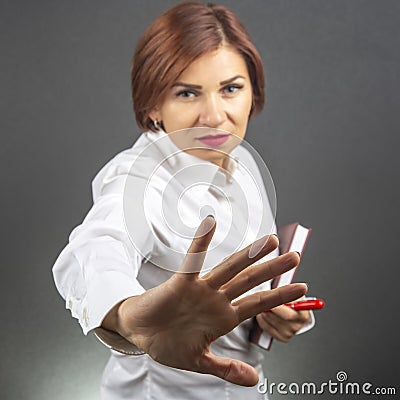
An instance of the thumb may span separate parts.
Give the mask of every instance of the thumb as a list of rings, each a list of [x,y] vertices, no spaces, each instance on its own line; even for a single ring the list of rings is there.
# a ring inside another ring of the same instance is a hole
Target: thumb
[[[213,216],[209,215],[202,221],[197,230],[183,262],[178,272],[191,273],[198,275],[203,265],[207,250],[214,234],[216,226],[215,220]]]
[[[251,366],[239,360],[217,356],[209,352],[202,359],[200,365],[201,370],[197,372],[210,374],[232,383],[243,386],[253,386],[257,384],[259,378],[256,370]]]

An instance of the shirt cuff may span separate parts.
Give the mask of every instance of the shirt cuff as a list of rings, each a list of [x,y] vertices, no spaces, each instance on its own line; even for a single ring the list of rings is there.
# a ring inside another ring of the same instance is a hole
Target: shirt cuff
[[[145,354],[138,347],[127,340],[117,333],[106,329],[101,326],[103,320],[107,314],[114,306],[127,298],[142,294],[145,290],[138,281],[133,279],[122,273],[113,271],[101,273],[88,289],[87,300],[88,306],[84,309],[83,318],[83,329],[85,334],[92,330],[97,338],[105,345],[111,349],[127,355],[138,355]]]
[[[123,354],[130,355],[141,355],[146,354],[136,346],[115,332],[107,330],[101,327],[99,327],[94,329],[94,333],[97,338],[105,345],[111,349]]]
[[[139,295],[145,292],[145,290],[138,281],[123,273],[112,271],[108,271],[100,274],[88,288],[86,302],[86,306],[83,310],[81,325],[85,335],[90,331],[101,326],[103,320],[109,311],[118,303],[130,297]]]

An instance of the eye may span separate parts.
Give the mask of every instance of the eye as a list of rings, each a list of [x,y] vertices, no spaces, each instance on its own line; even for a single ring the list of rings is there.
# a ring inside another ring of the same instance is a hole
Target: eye
[[[232,84],[227,86],[226,86],[222,89],[224,93],[229,94],[233,94],[237,92],[238,91],[243,88],[243,85],[237,84]]]
[[[185,98],[192,98],[196,96],[197,94],[195,92],[186,90],[181,90],[175,94],[176,97]]]

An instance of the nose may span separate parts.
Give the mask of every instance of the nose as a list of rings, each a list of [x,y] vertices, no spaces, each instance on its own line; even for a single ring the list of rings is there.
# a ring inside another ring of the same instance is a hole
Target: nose
[[[214,128],[218,128],[226,119],[226,113],[224,109],[223,100],[216,96],[211,95],[204,98],[203,102],[201,104],[201,108],[199,116],[199,125]]]

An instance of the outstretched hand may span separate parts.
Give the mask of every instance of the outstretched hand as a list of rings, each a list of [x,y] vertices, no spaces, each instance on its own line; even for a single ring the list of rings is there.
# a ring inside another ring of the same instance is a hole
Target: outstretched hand
[[[263,282],[273,278],[294,267],[299,263],[298,253],[288,253],[257,265],[252,265],[277,247],[278,241],[275,235],[263,238],[226,259],[201,278],[199,274],[216,226],[214,218],[208,216],[200,225],[179,271],[164,283],[147,291],[141,295],[128,298],[119,305],[111,322],[113,330],[144,351],[156,361],[168,366],[202,373],[211,374],[233,383],[245,386],[254,386],[258,380],[258,375],[255,369],[242,361],[216,356],[210,350],[210,344],[219,337],[229,332],[243,321],[258,314],[263,311],[297,299],[306,293],[308,287],[304,284],[292,284],[268,291],[260,292],[235,300],[240,296]]]

